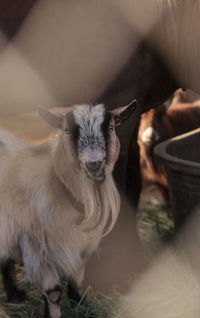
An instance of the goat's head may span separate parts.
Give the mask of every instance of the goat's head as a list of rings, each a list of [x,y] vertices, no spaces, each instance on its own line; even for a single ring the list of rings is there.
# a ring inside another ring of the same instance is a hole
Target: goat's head
[[[62,130],[62,138],[67,155],[70,156],[73,161],[78,163],[84,173],[92,180],[98,182],[103,182],[107,173],[111,173],[118,156],[120,147],[118,139],[114,128],[120,125],[132,114],[136,107],[137,103],[135,99],[132,103],[127,106],[117,108],[110,112],[106,111],[104,105],[100,104],[95,106],[83,105],[75,106],[65,109],[65,114],[50,111],[42,107],[39,107],[39,112],[43,119],[44,119],[51,125]]]

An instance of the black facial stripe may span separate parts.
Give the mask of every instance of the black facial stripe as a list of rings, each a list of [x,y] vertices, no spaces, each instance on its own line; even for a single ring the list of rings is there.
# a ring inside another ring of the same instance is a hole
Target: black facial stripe
[[[77,146],[78,141],[80,133],[79,129],[79,125],[75,122],[74,114],[71,112],[67,114],[67,123],[72,140],[75,146]]]
[[[109,137],[109,125],[111,120],[111,116],[110,112],[105,112],[104,120],[102,124],[102,130],[106,146],[106,151],[107,149]]]

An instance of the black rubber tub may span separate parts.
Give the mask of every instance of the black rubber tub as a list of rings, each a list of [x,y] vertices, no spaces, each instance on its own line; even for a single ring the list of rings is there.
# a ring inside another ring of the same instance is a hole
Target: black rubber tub
[[[167,175],[169,190],[170,200],[175,221],[175,228],[179,228],[188,216],[189,215],[200,206],[200,128],[161,143],[155,147],[154,152],[157,161],[165,167]]]

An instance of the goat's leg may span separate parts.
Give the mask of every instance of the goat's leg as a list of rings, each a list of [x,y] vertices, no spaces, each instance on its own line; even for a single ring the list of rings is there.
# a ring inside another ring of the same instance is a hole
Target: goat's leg
[[[33,274],[31,278],[34,284],[41,290],[42,290],[45,301],[44,316],[44,318],[61,318],[61,312],[59,302],[60,302],[61,294],[61,289],[59,284],[59,280],[53,269],[48,266],[40,265],[37,270],[35,267],[34,270],[39,272],[40,278],[40,283],[38,280],[38,273],[36,278]]]
[[[27,298],[26,295],[25,291],[19,289],[17,285],[16,272],[15,265],[15,261],[10,259],[1,264],[1,270],[2,274],[3,282],[4,287],[7,294],[7,301],[14,301],[21,302],[25,300]]]
[[[34,270],[39,272],[41,282],[38,281],[38,273],[36,278],[33,274],[31,278],[34,284],[41,290],[42,290],[45,302],[44,314],[44,318],[61,318],[61,314],[59,302],[60,302],[61,294],[61,289],[59,284],[59,280],[53,269],[48,266],[40,265],[37,270],[35,267]]]
[[[60,308],[59,303],[61,296],[61,289],[59,285],[56,285],[54,288],[47,290],[44,292],[45,308],[44,314],[44,318],[61,318]]]
[[[68,298],[71,305],[73,307],[81,301],[82,297],[82,295],[79,289],[77,284],[74,280],[70,279],[69,279],[68,283],[68,287],[67,292]]]
[[[72,280],[74,279],[69,279],[68,284],[68,290],[67,295],[68,293],[68,298],[72,307],[81,302],[85,302],[85,300],[83,297],[82,290],[82,286],[84,279],[85,270],[86,260],[83,261],[83,266],[79,273],[77,274],[76,281]]]
[[[26,270],[28,275],[32,281],[35,286],[40,290],[41,290],[45,299],[45,307],[44,318],[61,318],[61,313],[59,303],[61,295],[61,290],[59,284],[60,284],[58,275],[54,267],[50,265],[52,263],[48,262],[46,253],[42,254],[39,242],[37,244],[37,238],[33,239],[26,236],[21,243],[21,250],[22,250],[24,266]]]

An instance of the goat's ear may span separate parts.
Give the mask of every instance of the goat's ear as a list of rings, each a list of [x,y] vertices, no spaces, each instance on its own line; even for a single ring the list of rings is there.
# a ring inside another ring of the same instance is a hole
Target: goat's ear
[[[61,114],[56,112],[53,112],[41,106],[38,107],[38,112],[41,117],[50,125],[56,128],[61,129],[62,129],[63,121],[63,117],[65,117]]]
[[[137,100],[133,100],[131,103],[126,106],[122,107],[119,107],[115,109],[111,112],[114,116],[115,124],[116,126],[120,126],[124,121],[130,117],[135,110],[138,104]]]

